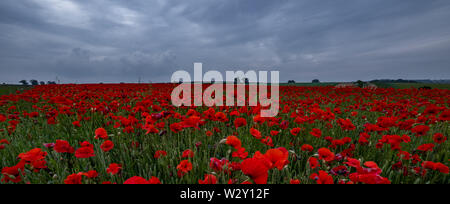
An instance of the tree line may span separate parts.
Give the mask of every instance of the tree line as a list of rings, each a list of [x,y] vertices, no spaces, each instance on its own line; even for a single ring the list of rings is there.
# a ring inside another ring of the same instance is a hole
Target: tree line
[[[32,86],[41,85],[45,85],[56,84],[56,82],[54,81],[47,81],[47,82],[35,80],[36,79],[34,79],[27,81],[28,80],[23,80],[19,81],[20,84],[25,85],[34,85]]]

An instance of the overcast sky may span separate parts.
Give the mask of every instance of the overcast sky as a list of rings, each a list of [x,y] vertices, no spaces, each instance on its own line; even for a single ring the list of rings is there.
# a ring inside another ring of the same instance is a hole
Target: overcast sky
[[[15,83],[22,79],[53,80],[57,77],[64,83],[119,82],[137,82],[140,76],[143,82],[154,82],[169,81],[173,72],[182,69],[193,73],[193,62],[203,62],[203,70],[255,70],[280,71],[280,80],[310,81],[317,78],[323,81],[342,81],[367,80],[383,78],[428,79],[450,79],[450,0],[291,0],[273,0],[269,1],[257,0],[87,0],[0,0],[0,82]]]

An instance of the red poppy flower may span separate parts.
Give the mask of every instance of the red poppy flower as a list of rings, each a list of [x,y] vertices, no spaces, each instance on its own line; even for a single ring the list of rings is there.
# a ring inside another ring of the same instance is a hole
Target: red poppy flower
[[[93,157],[95,156],[93,147],[82,147],[78,149],[75,152],[75,156],[78,158],[88,158]]]
[[[209,167],[214,170],[219,172],[224,171],[229,172],[229,168],[228,170],[229,165],[230,165],[228,160],[226,159],[218,160],[220,159],[214,158],[210,158],[210,162]]]
[[[326,172],[321,170],[320,169],[319,174],[314,173],[309,177],[317,182],[317,184],[334,184],[333,177]]]
[[[279,134],[279,131],[275,131],[274,130],[270,131],[270,134],[273,136],[275,136]]]
[[[429,126],[423,125],[418,125],[411,129],[411,132],[416,134],[416,136],[422,136],[426,135],[429,130],[430,130]]]
[[[188,128],[192,127],[196,129],[199,129],[199,126],[201,122],[201,118],[197,116],[192,116],[188,118],[186,118],[183,122],[183,126],[184,128]]]
[[[56,140],[55,147],[54,145],[54,150],[59,153],[68,153],[73,154],[75,150],[74,149],[67,141],[61,140]]]
[[[8,144],[9,145],[10,144],[8,140],[4,139],[1,139],[0,142],[0,144]]]
[[[223,122],[227,122],[228,120],[227,115],[222,112],[218,112],[215,114],[215,118],[219,121]]]
[[[17,183],[21,182],[22,180],[21,176],[24,174],[20,172],[23,172],[24,166],[23,166],[25,162],[18,162],[20,163],[15,166],[9,167],[4,167],[1,171],[3,177],[1,180],[1,181],[6,183],[10,182]]]
[[[318,150],[319,158],[320,159],[322,159],[328,162],[332,161],[336,158],[335,157],[334,153],[329,150],[330,149],[325,148],[321,148]]]
[[[252,128],[250,129],[250,133],[254,138],[259,139],[261,139],[262,138],[261,133],[259,130]]]
[[[440,144],[444,143],[447,139],[447,137],[446,137],[441,133],[436,133],[433,135],[433,139],[435,143]]]
[[[435,145],[431,143],[429,144],[424,144],[420,145],[417,149],[420,151],[427,152],[425,151],[430,151],[430,152],[434,150],[432,149],[436,146]]]
[[[155,153],[154,158],[155,158],[159,159],[160,157],[168,155],[167,154],[167,152],[162,150],[157,150]]]
[[[279,149],[271,149],[267,151],[264,155],[271,163],[270,169],[271,168],[277,168],[280,170],[282,170],[284,166],[288,164],[289,163],[288,159],[289,153],[286,149],[282,148],[277,148]]]
[[[231,146],[236,149],[240,149],[241,147],[241,143],[240,139],[235,136],[229,136],[228,138],[227,136],[226,143],[226,144]]]
[[[340,125],[343,130],[355,130],[356,128],[350,119],[338,119],[337,123]]]
[[[114,147],[114,143],[112,141],[108,140],[106,140],[106,142],[105,140],[101,146],[101,149],[105,152],[107,152],[113,149]]]
[[[271,137],[267,137],[264,139],[259,140],[262,141],[260,142],[271,147],[275,146],[273,145],[273,141]]]
[[[247,124],[247,122],[245,118],[236,118],[236,119],[234,123],[236,129],[240,127],[248,125]]]
[[[293,128],[290,132],[293,136],[297,136],[301,131],[301,128]]]
[[[268,172],[269,168],[267,167],[265,162],[261,159],[255,158],[250,158],[245,160],[244,160],[241,165],[241,169],[243,173],[251,178],[255,183],[256,184],[266,184],[267,182],[268,176]]]
[[[152,177],[151,179],[147,181],[147,180],[143,178],[138,176],[133,176],[135,177],[132,177],[128,179],[123,183],[126,184],[161,184],[160,180],[156,177]]]
[[[301,150],[304,151],[312,152],[314,149],[311,145],[307,144],[303,144],[305,145],[302,145]]]
[[[109,173],[113,175],[114,175],[118,174],[121,170],[122,169],[122,165],[114,163],[112,163],[112,165],[111,163],[107,169],[107,173]]]
[[[200,180],[198,181],[200,185],[201,184],[215,184],[217,183],[217,179],[216,176],[215,176],[211,174],[207,174],[206,176],[205,174],[205,178],[204,180]]]
[[[64,181],[65,184],[82,184],[82,175],[80,174],[72,174],[68,176]]]
[[[72,123],[74,127],[81,127],[81,125],[79,121],[75,121]]]
[[[179,177],[181,177],[188,173],[188,172],[192,170],[192,163],[187,160],[183,160],[183,162],[182,160],[178,166],[177,165],[178,172],[177,172]]]
[[[44,160],[47,155],[47,152],[42,152],[40,148],[37,148],[33,149],[28,152],[19,154],[19,158],[24,161],[28,162],[32,162],[42,160]]]
[[[149,182],[145,179],[141,177],[137,176],[133,176],[135,177],[132,177],[128,179],[123,183],[125,184],[149,184]]]
[[[98,172],[94,170],[90,170],[92,171],[88,171],[86,174],[87,177],[90,178],[97,178],[98,176]]]
[[[246,152],[246,149],[241,147],[242,148],[237,149],[232,153],[232,157],[237,158],[243,159],[247,158],[248,154],[248,152]]]
[[[177,133],[183,130],[183,124],[179,123],[174,123],[170,125],[170,128],[172,132]]]
[[[151,133],[155,134],[161,132],[153,125],[149,125],[147,126],[143,129],[147,130],[146,134],[150,134]]]
[[[442,121],[449,121],[450,119],[450,109],[446,109],[448,110],[443,111],[439,117],[439,120]]]
[[[182,153],[182,158],[193,158],[194,156],[194,152],[192,150],[188,149],[186,150]]]
[[[290,182],[290,184],[300,184],[301,183],[299,179],[291,179]]]
[[[152,176],[151,180],[150,178],[149,180],[149,184],[161,184],[161,180],[160,182],[159,178]]]
[[[5,144],[9,145],[10,144],[8,140],[4,139],[3,139],[1,140],[0,141],[0,150],[5,149]]]
[[[320,164],[317,158],[313,157],[310,157],[308,160],[309,165],[311,169],[315,169],[321,166],[320,165]]]
[[[0,122],[5,122],[7,119],[4,115],[0,114]]]
[[[108,135],[106,130],[103,128],[99,128],[95,130],[95,139],[97,139],[101,138],[106,140],[107,138],[108,140]]]
[[[347,165],[355,168],[359,168],[361,167],[360,162],[359,160],[351,158],[347,158],[347,162],[344,162],[344,164],[348,164]]]
[[[322,135],[322,131],[320,129],[314,128],[310,133],[311,135],[317,138],[320,138]]]

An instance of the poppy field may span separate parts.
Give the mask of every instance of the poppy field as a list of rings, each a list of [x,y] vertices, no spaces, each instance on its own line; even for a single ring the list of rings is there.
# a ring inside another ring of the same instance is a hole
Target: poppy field
[[[93,84],[89,85],[41,85],[13,94],[0,96],[0,154],[1,184],[228,184],[437,184],[450,184],[449,168],[450,162],[449,122],[450,118],[450,90],[436,89],[404,89],[382,88],[373,89],[353,88],[280,86],[280,110],[276,117],[264,118],[259,115],[261,109],[266,107],[234,106],[208,107],[176,107],[171,104],[171,93],[177,84]]]

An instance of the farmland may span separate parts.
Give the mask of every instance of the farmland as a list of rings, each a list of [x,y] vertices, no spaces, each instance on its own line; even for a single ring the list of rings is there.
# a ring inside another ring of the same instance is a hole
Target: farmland
[[[16,87],[2,87],[0,94],[0,155],[1,183],[97,184],[122,183],[175,184],[238,184],[244,183],[269,184],[427,184],[441,183],[449,184],[450,144],[448,140],[450,113],[450,89],[388,89],[335,88],[331,86],[280,86],[281,107],[278,116],[271,118],[261,118],[258,114],[261,107],[175,107],[171,105],[170,93],[176,84],[99,84],[94,85],[49,85],[30,87],[15,94]]]
[[[31,86],[14,85],[0,85],[0,95],[14,94],[18,91],[22,91],[30,87]]]

